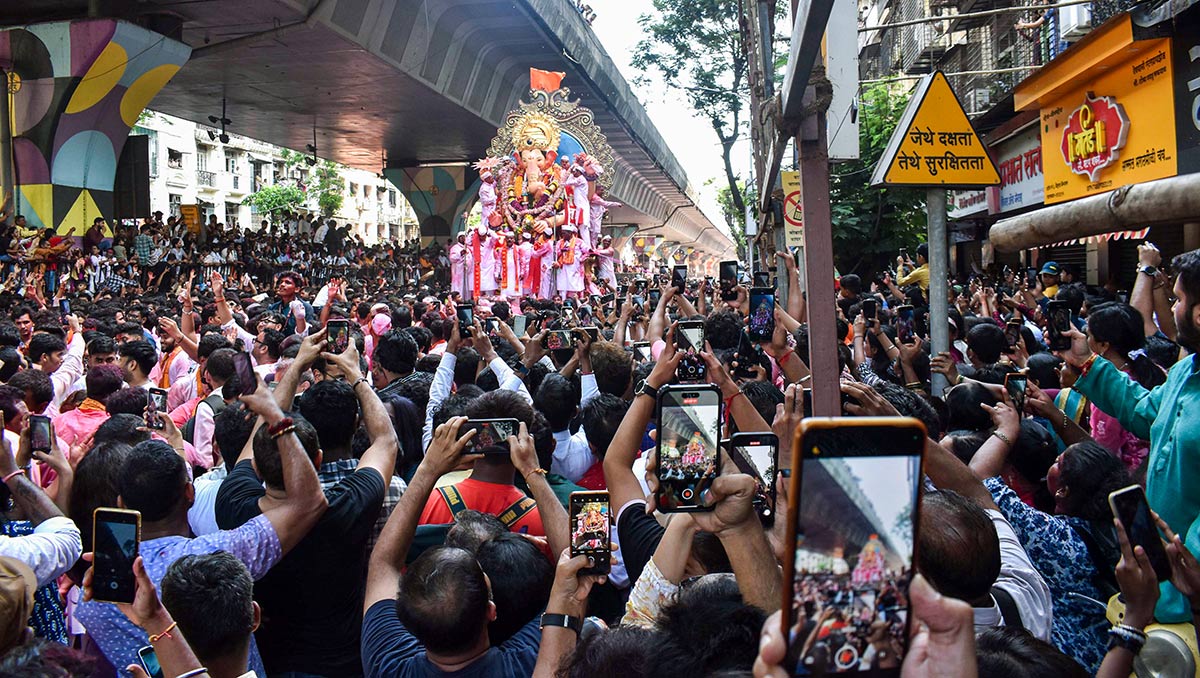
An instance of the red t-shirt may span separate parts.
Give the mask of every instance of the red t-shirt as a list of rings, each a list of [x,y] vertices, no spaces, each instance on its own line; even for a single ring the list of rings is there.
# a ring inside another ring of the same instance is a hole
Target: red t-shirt
[[[587,490],[598,491],[602,491],[607,489],[602,462],[598,461],[584,473],[576,483],[579,486]]]
[[[522,491],[510,484],[498,484],[467,478],[452,486],[460,495],[467,508],[497,516],[526,496]],[[449,507],[439,491],[435,490],[430,496],[420,516],[419,524],[447,524],[455,521]],[[537,508],[535,507],[513,525],[512,532],[521,532],[535,536],[545,536],[545,531]]]

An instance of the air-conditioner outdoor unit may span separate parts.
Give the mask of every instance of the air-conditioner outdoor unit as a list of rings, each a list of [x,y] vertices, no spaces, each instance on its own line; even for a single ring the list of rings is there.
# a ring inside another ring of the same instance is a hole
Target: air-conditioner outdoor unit
[[[1061,39],[1070,42],[1080,39],[1091,29],[1091,19],[1089,5],[1073,5],[1058,8]]]

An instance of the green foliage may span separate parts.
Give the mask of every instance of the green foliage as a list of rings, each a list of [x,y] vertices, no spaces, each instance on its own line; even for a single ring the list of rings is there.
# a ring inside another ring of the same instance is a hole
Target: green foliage
[[[311,187],[310,185],[309,192],[316,195],[320,212],[327,217],[331,216],[341,208],[344,199],[343,192],[343,183],[336,164],[329,160],[324,160],[313,168]]]
[[[874,169],[903,113],[910,94],[891,83],[878,83],[864,88],[860,98],[859,122],[860,126],[860,160],[836,164],[830,168],[830,192],[835,264],[840,272],[869,275],[885,266],[904,247],[912,251],[918,243],[925,240],[926,223],[923,191],[915,189],[871,188],[869,182]]]
[[[717,191],[717,198],[726,224],[737,246],[738,258],[744,260],[747,255],[745,227],[745,210],[735,208],[731,192],[728,186],[721,186]],[[756,187],[752,186],[747,187],[744,182],[738,180],[738,186],[745,200],[752,204],[757,204],[757,192]],[[710,178],[705,185],[709,186],[716,182]]]
[[[301,208],[305,200],[305,194],[300,188],[294,185],[281,183],[264,187],[245,198],[241,203],[253,207],[260,214],[267,214],[274,215],[279,212],[296,210]]]

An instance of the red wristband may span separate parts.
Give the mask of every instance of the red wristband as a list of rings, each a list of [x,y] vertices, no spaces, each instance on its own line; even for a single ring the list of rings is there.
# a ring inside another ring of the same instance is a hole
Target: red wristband
[[[285,417],[273,425],[269,426],[268,433],[273,436],[281,432],[288,427],[294,425],[293,419],[289,417]]]
[[[795,352],[793,349],[789,349],[777,359],[778,364],[781,366],[785,364]]]

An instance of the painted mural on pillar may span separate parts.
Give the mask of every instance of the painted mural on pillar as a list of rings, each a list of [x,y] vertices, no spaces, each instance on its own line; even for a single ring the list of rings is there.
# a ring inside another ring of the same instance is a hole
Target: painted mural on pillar
[[[399,188],[417,215],[422,237],[446,238],[463,227],[461,215],[475,202],[479,181],[466,165],[445,165],[439,166],[396,168],[385,168],[384,173],[391,183]]]
[[[116,166],[129,133],[142,111],[190,57],[191,47],[125,21],[101,19],[48,23],[0,30],[0,59],[13,63],[13,150],[17,208],[32,226],[53,226],[58,233],[83,233],[96,216],[108,218],[111,213]]]

